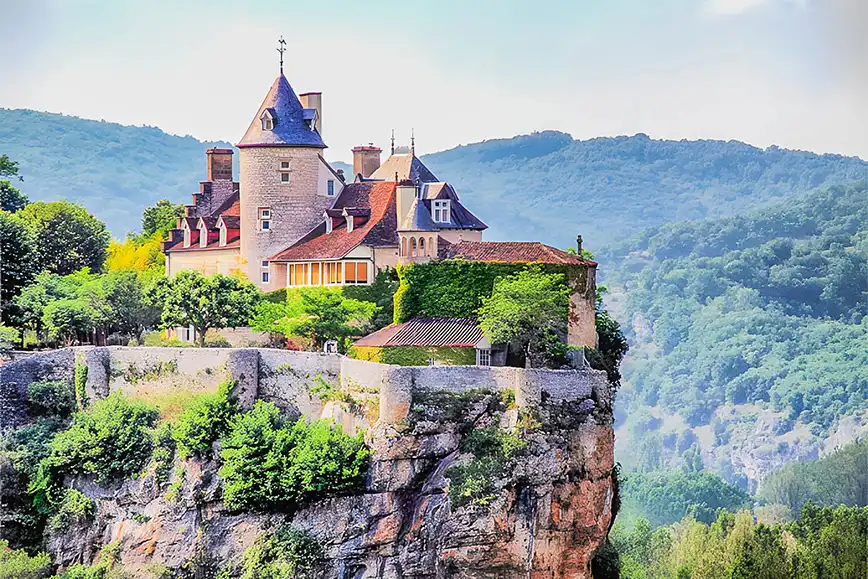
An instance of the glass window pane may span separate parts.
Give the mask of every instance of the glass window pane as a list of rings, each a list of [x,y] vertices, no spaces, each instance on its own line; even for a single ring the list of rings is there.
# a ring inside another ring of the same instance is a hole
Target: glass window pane
[[[367,262],[357,262],[356,279],[357,283],[367,283],[368,279],[367,270]]]
[[[356,283],[356,268],[357,264],[354,262],[345,262],[344,265],[345,277],[346,283]]]

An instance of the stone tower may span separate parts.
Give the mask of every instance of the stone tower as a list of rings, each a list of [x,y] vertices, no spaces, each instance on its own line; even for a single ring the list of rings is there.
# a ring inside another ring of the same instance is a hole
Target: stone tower
[[[339,184],[335,183],[335,176],[320,154],[326,146],[317,129],[321,107],[305,109],[281,70],[239,144],[241,224],[240,247],[241,267],[250,280],[266,291],[285,286],[285,265],[280,272],[268,264],[268,258],[293,244],[310,231],[322,220],[322,216],[339,192]]]

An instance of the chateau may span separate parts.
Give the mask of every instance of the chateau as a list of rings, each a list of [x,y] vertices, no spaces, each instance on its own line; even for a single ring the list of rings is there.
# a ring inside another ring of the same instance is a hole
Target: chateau
[[[594,319],[594,284],[596,263],[581,258],[581,239],[577,256],[538,242],[490,242],[481,240],[487,226],[462,203],[454,187],[436,177],[415,154],[415,142],[408,148],[395,148],[393,135],[390,156],[381,164],[381,149],[373,144],[353,148],[353,177],[334,169],[324,158],[322,93],[312,92],[296,94],[283,73],[282,60],[280,71],[237,146],[239,157],[239,181],[233,176],[233,150],[214,148],[207,151],[207,176],[163,246],[168,277],[184,270],[197,270],[205,274],[242,274],[264,291],[303,286],[370,284],[379,271],[405,263],[447,258],[515,263],[546,263],[572,267],[582,287],[575,286],[571,305],[568,342],[572,345],[596,346]]]

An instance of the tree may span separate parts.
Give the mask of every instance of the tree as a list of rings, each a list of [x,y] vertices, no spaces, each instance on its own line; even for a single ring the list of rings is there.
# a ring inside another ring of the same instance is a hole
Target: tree
[[[14,307],[13,300],[32,279],[34,271],[35,253],[34,238],[17,214],[0,210],[0,312],[3,322],[10,325],[16,322],[18,313]]]
[[[26,195],[16,188],[12,186],[11,182],[7,180],[0,180],[0,209],[14,213],[26,206],[29,201]]]
[[[136,236],[128,236],[123,242],[113,238],[108,247],[108,253],[105,265],[106,271],[125,271],[123,270],[142,272],[152,269],[164,272],[165,255],[161,250],[161,240],[156,237],[141,240]]]
[[[248,282],[232,277],[217,274],[207,278],[197,271],[186,270],[171,278],[164,278],[158,281],[149,293],[152,303],[162,306],[161,324],[166,328],[192,326],[195,330],[199,347],[204,346],[206,333],[209,329],[241,326],[246,324],[253,314],[256,305],[260,298],[260,294],[256,287]]]
[[[112,330],[134,337],[139,343],[145,329],[155,326],[160,321],[160,308],[147,299],[147,291],[150,286],[156,284],[158,279],[146,272],[138,273],[131,271],[119,271],[108,273],[101,278],[104,295],[110,310],[110,321]]]
[[[543,365],[548,353],[545,346],[552,336],[564,335],[566,328],[570,289],[565,285],[563,274],[547,274],[533,267],[497,281],[490,297],[484,298],[480,311],[480,327],[492,343],[510,343],[522,348],[526,354],[526,365],[530,367]]]
[[[177,219],[183,217],[185,212],[183,204],[174,204],[164,199],[159,201],[154,205],[147,208],[143,211],[142,224],[142,238],[149,238],[158,234],[161,238],[165,237],[167,232],[176,227]]]
[[[18,163],[9,159],[8,155],[5,154],[0,157],[0,177],[18,177],[19,181],[23,181],[23,177],[19,175]]]
[[[351,335],[358,334],[378,310],[377,306],[373,303],[346,297],[340,288],[312,287],[287,291],[287,301],[285,305],[269,303],[260,304],[253,319],[253,329],[283,334],[287,337],[299,336],[310,339],[312,348],[318,349],[328,340],[342,341]]]
[[[62,275],[72,273],[86,266],[93,271],[100,271],[106,258],[106,252],[110,236],[103,223],[86,211],[82,206],[64,201],[55,202],[37,202],[29,204],[17,213],[34,237],[36,250],[36,260],[40,268]]]

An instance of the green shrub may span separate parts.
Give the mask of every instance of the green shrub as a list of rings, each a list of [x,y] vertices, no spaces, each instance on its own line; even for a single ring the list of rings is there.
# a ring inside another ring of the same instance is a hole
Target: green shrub
[[[204,346],[212,348],[231,348],[232,344],[225,338],[221,336],[217,336],[206,340]]]
[[[94,513],[95,506],[92,500],[78,490],[72,489],[65,489],[63,493],[61,501],[55,513],[49,520],[48,527],[51,532],[57,533],[66,529],[71,525],[85,521],[92,517]]]
[[[220,384],[216,393],[211,395],[204,395],[194,399],[180,416],[174,429],[174,435],[178,449],[182,457],[193,455],[202,457],[210,455],[212,444],[226,432],[230,421],[237,411],[237,401],[234,395],[235,382],[227,381]]]
[[[155,479],[158,485],[167,481],[173,468],[176,445],[173,429],[173,423],[166,421],[162,421],[158,426],[154,432],[153,439],[153,449],[152,456],[155,466]]]
[[[88,373],[88,368],[80,356],[76,356],[74,371],[74,384],[75,394],[79,408],[84,408],[88,403],[86,391],[86,385]]]
[[[103,547],[99,556],[99,561],[92,565],[88,566],[77,564],[72,566],[66,571],[57,577],[57,579],[127,579],[129,576],[116,566],[118,555],[119,546],[116,542]]]
[[[506,476],[513,461],[526,446],[526,442],[515,433],[502,430],[498,425],[473,430],[462,443],[461,450],[474,456],[467,464],[460,464],[447,468],[445,475],[450,481],[448,492],[452,508],[459,508],[467,504],[486,506],[496,497],[494,484],[496,480]]]
[[[242,572],[241,579],[303,579],[316,577],[315,573],[324,561],[324,552],[319,543],[306,532],[286,526],[282,526],[272,534],[262,536],[244,553],[242,561]]]
[[[221,476],[224,480],[224,502],[232,510],[292,510],[302,502],[322,495],[346,492],[359,488],[363,485],[369,454],[361,434],[355,437],[346,436],[339,427],[326,420],[320,420],[308,425],[303,418],[292,424],[284,422],[274,404],[258,401],[251,411],[236,416],[232,421],[229,432],[223,440]]]
[[[150,457],[152,446],[151,431],[158,417],[157,411],[141,403],[130,402],[119,392],[114,392],[105,399],[95,403],[88,410],[77,412],[69,429],[56,435],[50,445],[50,454],[41,461],[35,479],[31,481],[30,490],[35,502],[42,512],[48,512],[59,498],[54,487],[63,476],[69,474],[95,475],[100,483],[137,474],[142,470]]]
[[[9,548],[9,542],[0,539],[0,579],[41,579],[50,577],[54,569],[49,555],[43,552],[31,557],[23,550],[14,550]]]
[[[74,391],[67,383],[60,381],[40,381],[31,383],[28,387],[28,409],[30,414],[35,417],[56,416],[64,418],[69,416],[75,408],[76,404]]]

